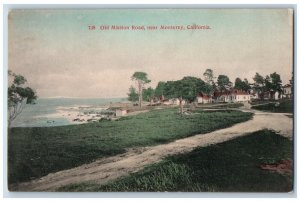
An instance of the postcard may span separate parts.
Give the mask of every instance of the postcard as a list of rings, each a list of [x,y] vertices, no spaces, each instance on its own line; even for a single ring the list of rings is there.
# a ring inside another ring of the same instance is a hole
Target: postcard
[[[294,106],[293,45],[294,9],[132,9],[103,9],[11,9],[8,15],[7,119],[8,157],[8,188],[10,192],[231,192],[270,192],[291,193],[294,189]]]

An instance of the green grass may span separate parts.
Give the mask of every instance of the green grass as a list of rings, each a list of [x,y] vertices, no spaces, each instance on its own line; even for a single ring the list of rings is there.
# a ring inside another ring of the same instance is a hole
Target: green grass
[[[116,121],[107,121],[77,125],[56,127],[12,128],[8,134],[8,178],[10,183],[25,181],[43,176],[49,173],[70,168],[91,162],[96,159],[117,154],[124,152],[126,148],[154,145],[169,142],[173,140],[190,136],[196,134],[209,132],[218,129],[228,127],[234,124],[248,120],[252,117],[252,113],[245,113],[237,111],[215,112],[203,112],[195,114],[183,116],[178,114],[178,109],[165,109],[163,110],[155,110],[134,116],[124,117]]]
[[[268,130],[263,130],[251,134],[247,136],[237,138],[230,141],[202,148],[198,148],[189,153],[172,156],[167,158],[160,163],[149,166],[141,171],[116,180],[105,185],[99,185],[92,183],[88,183],[72,184],[61,188],[57,191],[101,191],[103,192],[112,191],[183,191],[194,192],[192,191],[203,192],[287,192],[293,189],[293,183],[292,176],[289,176],[271,172],[260,169],[260,164],[277,162],[283,159],[293,159],[293,143],[288,139]]]
[[[279,106],[275,106],[275,103],[269,103],[264,105],[254,106],[253,105],[252,109],[256,109],[258,110],[271,112],[278,113],[293,113],[293,100],[282,100],[284,101],[280,101],[280,105]]]
[[[218,103],[211,103],[207,104],[200,104],[195,108],[212,109],[225,109],[238,108],[244,106],[244,104],[242,103],[222,103],[224,104]]]

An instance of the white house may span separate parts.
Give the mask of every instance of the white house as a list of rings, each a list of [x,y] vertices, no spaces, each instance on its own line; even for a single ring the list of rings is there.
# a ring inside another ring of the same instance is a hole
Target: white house
[[[204,95],[203,93],[199,93],[199,94],[196,99],[197,99],[197,103],[200,104],[212,103],[212,97],[208,95]]]
[[[291,84],[287,84],[283,86],[283,93],[282,97],[285,98],[291,98],[292,94],[292,90],[291,86],[292,88]]]
[[[251,97],[252,96],[248,93],[240,90],[232,89],[234,90],[223,92],[215,92],[214,95],[214,102],[246,102],[250,101]]]
[[[234,96],[234,102],[246,102],[250,101],[251,97],[249,93],[243,92],[237,92],[231,96]]]
[[[123,116],[127,114],[127,110],[125,109],[116,109],[116,117],[118,117]]]
[[[180,105],[180,100],[177,98],[173,98],[168,100],[163,101],[163,104],[166,105]],[[182,100],[182,101],[183,106],[186,102],[185,100]]]

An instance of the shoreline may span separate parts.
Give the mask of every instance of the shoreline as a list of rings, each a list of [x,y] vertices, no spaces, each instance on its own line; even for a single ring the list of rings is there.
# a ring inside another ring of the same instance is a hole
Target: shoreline
[[[69,123],[68,125],[77,124],[81,124],[85,123],[98,121],[101,119],[108,119],[112,118],[112,110],[109,109],[112,108],[128,108],[132,106],[132,103],[126,102],[127,103],[119,102],[115,102],[117,103],[112,103],[100,105],[74,105],[66,107],[64,106],[58,106],[56,109],[56,113],[49,114],[45,115],[37,116],[35,117],[42,117],[51,118],[55,119],[62,118],[66,119]],[[51,123],[51,119],[49,122],[46,123]]]
[[[51,127],[71,125],[75,125],[85,123],[92,121],[98,121],[102,118],[109,118],[100,113],[106,110],[111,107],[129,107],[133,104],[123,98],[117,99],[111,99],[107,98],[102,100],[92,99],[93,100],[87,99],[76,100],[61,98],[41,98],[39,102],[35,105],[28,105],[22,113],[17,118],[13,123],[12,127],[18,128],[23,127]]]

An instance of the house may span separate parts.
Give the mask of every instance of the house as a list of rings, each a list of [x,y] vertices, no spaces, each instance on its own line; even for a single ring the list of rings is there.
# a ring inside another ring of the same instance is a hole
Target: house
[[[254,93],[250,93],[250,100],[254,100],[259,99],[259,96],[257,92],[252,92]]]
[[[231,93],[229,91],[223,92],[221,92],[215,91],[213,95],[213,102],[219,103],[220,102],[232,102]]]
[[[118,110],[117,108],[115,112],[116,116],[116,117],[120,117],[125,115],[129,112],[125,109],[123,109],[119,108]]]
[[[213,102],[246,102],[250,101],[251,97],[251,95],[247,92],[241,90],[233,89],[232,90],[223,92],[214,92],[213,98]]]
[[[169,101],[171,105],[179,105],[180,104],[180,100],[177,98],[172,98],[174,99],[170,99]]]
[[[197,103],[200,104],[212,103],[212,97],[210,95],[206,95],[201,92],[200,92],[197,97],[196,100],[197,98]]]
[[[277,91],[273,92],[275,91],[271,90],[269,91],[267,91],[263,93],[263,99],[266,100],[276,100],[280,99],[280,93]]]
[[[237,91],[233,94],[231,95],[234,96],[234,100],[232,101],[237,102],[246,102],[250,101],[251,97],[252,96],[248,93],[243,91]]]
[[[173,99],[166,100],[162,103],[164,104],[167,105],[180,105],[180,101],[179,98],[171,98]],[[183,105],[187,102],[185,100],[182,100],[182,105]]]
[[[255,100],[260,98],[259,95],[259,94],[252,86],[252,89],[250,89],[250,98],[251,100]]]
[[[282,98],[291,98],[292,96],[292,90],[291,86],[292,88],[291,84],[287,84],[283,86],[283,91]]]

